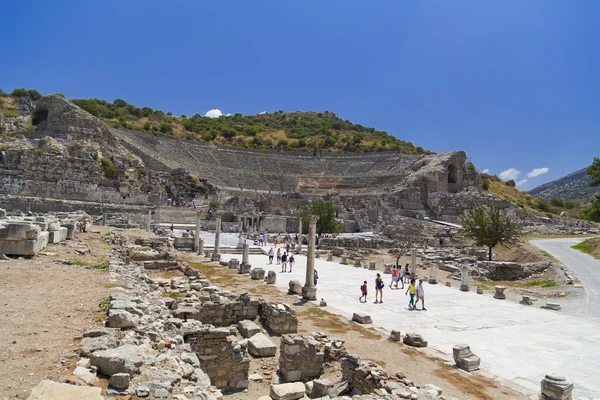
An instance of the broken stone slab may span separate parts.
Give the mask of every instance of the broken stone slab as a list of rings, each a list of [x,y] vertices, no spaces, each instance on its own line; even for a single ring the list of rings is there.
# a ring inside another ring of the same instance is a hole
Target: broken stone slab
[[[427,347],[428,343],[422,336],[422,335],[415,333],[407,333],[404,338],[403,343],[414,347]]]
[[[504,293],[505,289],[506,291],[506,286],[498,285],[500,286],[495,286],[495,293],[493,297],[496,299],[506,299],[506,295]]]
[[[366,314],[362,313],[353,313],[353,315],[352,320],[361,324],[371,324],[372,322],[372,320],[370,316]]]
[[[142,350],[137,346],[127,344],[113,349],[103,350],[94,352],[90,357],[90,364],[97,367],[99,372],[105,375],[111,376],[118,373],[124,373],[135,374],[139,372],[139,368],[144,362],[144,356]]]
[[[295,382],[291,383],[287,383],[275,385],[271,386],[270,395],[272,400],[293,400],[302,399],[305,394],[305,388],[304,383],[300,382]]]
[[[48,380],[43,380],[33,389],[27,400],[43,400],[66,399],[89,400],[101,400],[104,398],[101,395],[102,389],[99,387],[90,387],[67,384],[68,383],[60,383]]]
[[[111,376],[109,380],[109,385],[118,389],[126,389],[129,387],[130,381],[130,377],[131,377],[129,373],[116,373]]]
[[[253,268],[251,272],[251,279],[254,280],[264,280],[265,274],[265,270],[262,268]]]
[[[390,339],[396,342],[398,342],[402,340],[401,336],[401,332],[400,331],[392,330],[390,335]]]
[[[269,338],[269,337],[262,333],[257,333],[251,337],[248,341],[248,349],[249,353],[255,357],[274,357],[276,353],[277,348]]]
[[[521,301],[519,303],[523,305],[533,305],[533,303],[529,296],[523,296]]]
[[[561,310],[561,308],[560,304],[551,302],[547,302],[544,307],[544,308],[557,311],[560,310]]]
[[[466,371],[471,372],[479,369],[480,363],[480,357],[477,356],[471,351],[469,346],[464,344],[460,344],[453,347],[453,357],[457,367]]]
[[[80,357],[88,357],[95,351],[115,348],[120,345],[120,330],[116,328],[100,328],[91,330],[83,334],[82,345],[80,353]]]
[[[267,276],[265,280],[267,284],[275,284],[276,282],[276,272],[272,271],[268,271]]]
[[[250,338],[257,334],[261,332],[261,328],[252,321],[248,320],[243,320],[238,323],[237,327],[239,331],[243,338]]]
[[[541,393],[540,400],[571,400],[574,386],[571,380],[557,373],[550,373],[545,376],[541,382]]]
[[[302,286],[300,282],[295,280],[293,280],[289,282],[289,285],[288,294],[298,294],[298,295],[302,294]]]

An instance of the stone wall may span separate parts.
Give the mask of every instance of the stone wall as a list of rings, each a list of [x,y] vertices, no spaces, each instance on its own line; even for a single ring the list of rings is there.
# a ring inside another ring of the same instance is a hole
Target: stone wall
[[[253,299],[247,294],[236,295],[230,293],[214,292],[211,296],[211,301],[204,301],[199,307],[197,314],[197,318],[204,324],[211,324],[219,327],[232,325],[244,320],[253,320],[258,316],[259,306],[259,302]]]
[[[202,369],[209,377],[212,385],[220,389],[241,390],[248,388],[248,374],[250,363],[250,358],[231,334],[228,328],[202,327],[193,332],[189,332],[184,335],[184,341],[190,344],[192,349],[199,358]]]
[[[284,382],[290,382],[301,381],[306,382],[319,377],[323,373],[325,358],[325,347],[323,343],[317,340],[311,335],[282,335],[281,340],[279,366],[279,372]]]
[[[260,304],[260,319],[261,323],[266,330],[273,334],[278,334],[297,333],[298,321],[295,311],[287,304],[275,303],[269,303],[261,299]]]
[[[493,281],[513,281],[528,278],[535,274],[538,274],[546,270],[551,266],[552,262],[545,262],[527,263],[521,264],[513,262],[489,261],[478,261],[476,270],[484,277]]]
[[[350,388],[353,388],[364,394],[371,393],[383,386],[382,375],[386,374],[381,366],[366,360],[362,360],[356,355],[350,354],[341,359],[342,376],[342,380],[348,382]]]

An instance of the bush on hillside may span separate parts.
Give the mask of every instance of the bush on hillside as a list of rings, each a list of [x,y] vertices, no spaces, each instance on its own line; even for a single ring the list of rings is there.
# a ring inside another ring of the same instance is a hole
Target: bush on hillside
[[[489,179],[483,179],[482,182],[482,189],[488,191],[490,187],[490,183]]]
[[[516,187],[516,182],[512,179],[507,181],[506,180],[505,184],[510,187]]]
[[[24,97],[28,97],[33,100],[35,101],[39,100],[42,96],[42,94],[38,91],[33,89],[15,88],[10,95],[21,98]]]
[[[551,199],[551,203],[553,206],[560,207],[565,207],[565,201],[561,199],[554,197]]]

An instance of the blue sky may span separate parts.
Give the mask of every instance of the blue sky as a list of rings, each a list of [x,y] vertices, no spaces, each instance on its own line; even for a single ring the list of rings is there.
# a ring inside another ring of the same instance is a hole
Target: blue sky
[[[479,169],[519,180],[524,190],[590,165],[594,156],[600,156],[600,23],[600,2],[595,0],[461,1],[279,1],[165,1],[139,0],[90,2],[61,0],[57,2],[33,0],[25,2],[8,2],[2,5],[0,87],[7,92],[15,87],[35,88],[43,93],[62,92],[69,98],[94,97],[110,100],[120,97],[133,104],[189,115],[219,108],[224,113],[256,114],[262,111],[329,110],[354,122],[380,129],[436,152],[464,149]]]

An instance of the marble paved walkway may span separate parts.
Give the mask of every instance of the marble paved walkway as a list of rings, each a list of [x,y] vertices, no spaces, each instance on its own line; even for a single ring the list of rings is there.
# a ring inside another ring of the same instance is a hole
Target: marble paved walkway
[[[324,260],[315,259],[319,276],[317,297],[328,302],[328,310],[348,318],[356,311],[366,312],[372,317],[374,325],[389,330],[412,331],[422,334],[431,347],[451,357],[452,348],[454,344],[465,343],[482,359],[481,369],[524,389],[526,393],[539,393],[540,381],[546,373],[556,371],[569,377],[575,382],[574,398],[580,400],[600,399],[600,319],[564,315],[559,312],[541,309],[539,305],[525,306],[504,300],[497,300],[488,295],[477,295],[475,291],[465,292],[439,285],[424,284],[427,311],[408,311],[407,306],[408,299],[403,290],[393,290],[386,286],[383,296],[384,304],[374,304],[374,281],[376,272]],[[269,265],[267,256],[250,255],[250,262],[253,268],[260,267],[277,272],[277,287],[286,292],[290,280],[298,280],[304,285],[306,257],[297,255],[297,265],[292,273],[281,274],[279,265]],[[360,286],[366,279],[369,287],[369,298],[367,303],[359,303]],[[391,279],[391,275],[382,275],[387,285]],[[228,260],[232,255],[223,255],[223,260]]]

